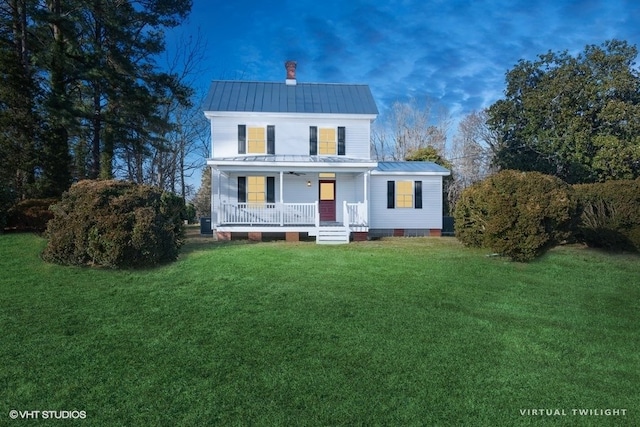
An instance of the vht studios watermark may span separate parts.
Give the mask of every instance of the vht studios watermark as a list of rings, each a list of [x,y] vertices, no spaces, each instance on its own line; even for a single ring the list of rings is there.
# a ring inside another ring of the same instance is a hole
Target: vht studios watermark
[[[549,416],[547,417],[562,416],[591,416],[614,417],[623,417],[627,415],[627,409],[614,409],[610,408],[604,409],[568,409],[548,408],[544,409],[534,408],[520,409],[520,415],[525,416],[542,417]]]
[[[86,419],[86,411],[82,410],[82,411],[75,410],[71,411],[63,410],[26,410],[28,411],[20,410],[11,410],[8,416],[12,419]]]

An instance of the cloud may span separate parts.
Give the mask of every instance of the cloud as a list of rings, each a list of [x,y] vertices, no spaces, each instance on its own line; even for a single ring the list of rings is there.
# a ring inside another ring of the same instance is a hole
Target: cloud
[[[272,3],[255,0],[238,0],[232,7],[225,4],[213,7],[208,0],[194,0],[208,32],[212,58],[246,79],[280,81],[284,76],[284,60],[298,60],[298,77],[300,81],[368,83],[382,111],[396,100],[414,98],[431,98],[458,112],[467,112],[486,107],[500,98],[505,86],[505,73],[521,59],[531,60],[548,51],[568,50],[571,54],[580,53],[586,44],[600,44],[608,39],[617,38],[636,44],[640,41],[640,5],[634,0],[485,0],[472,1],[464,0],[326,0],[319,2],[308,0],[281,0],[276,8]]]

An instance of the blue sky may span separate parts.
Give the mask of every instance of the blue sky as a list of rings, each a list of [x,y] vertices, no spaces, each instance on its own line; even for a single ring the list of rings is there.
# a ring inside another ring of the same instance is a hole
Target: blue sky
[[[369,84],[381,112],[397,100],[403,101],[410,97],[435,101],[456,117],[487,107],[503,96],[505,73],[521,59],[534,60],[538,54],[565,50],[577,54],[588,44],[599,44],[614,37],[640,46],[640,3],[636,0],[547,0],[480,0],[472,1],[450,0],[232,0],[193,0],[192,12],[188,22],[174,32],[187,35],[199,31],[207,42],[206,56],[196,82],[198,89],[205,91],[211,79],[283,81],[285,77],[284,60],[291,59],[298,61],[297,81],[314,82],[362,83]]]
[[[521,59],[531,60],[549,51],[567,51],[574,55],[583,51],[586,45],[601,45],[604,41],[616,38],[640,47],[640,0],[468,0],[193,0],[192,12],[187,22],[168,33],[168,46],[199,33],[206,42],[204,58],[193,84],[204,95],[212,79],[264,81],[285,81],[284,62],[289,59],[298,61],[297,78],[299,82],[368,83],[382,115],[396,101],[407,101],[411,96],[422,106],[428,101],[446,109],[453,119],[450,134],[455,132],[456,123],[466,114],[488,107],[502,97],[505,86],[505,73]],[[191,180],[195,187],[199,186],[200,176],[198,172]]]

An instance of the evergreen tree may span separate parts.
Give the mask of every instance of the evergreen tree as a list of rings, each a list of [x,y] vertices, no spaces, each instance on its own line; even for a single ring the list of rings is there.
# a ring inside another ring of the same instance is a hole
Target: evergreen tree
[[[3,192],[8,200],[33,196],[36,192],[35,184],[37,165],[36,157],[40,132],[41,116],[36,102],[40,95],[40,89],[35,78],[37,71],[32,66],[34,40],[27,27],[35,7],[34,1],[20,0],[6,0],[0,10],[0,159],[0,182],[7,188]]]
[[[163,29],[177,26],[190,10],[192,0],[4,0],[0,5],[0,101],[0,154],[4,160],[0,168],[0,180],[7,183],[18,197],[57,196],[68,188],[73,179],[113,177],[115,168],[135,170],[140,182],[144,179],[143,166],[154,146],[163,146],[163,136],[173,127],[164,117],[167,104],[174,103],[187,106],[191,92],[175,75],[160,71],[154,59],[165,49]],[[122,164],[122,160],[131,160],[133,164]],[[117,153],[125,153],[120,160]]]
[[[557,176],[571,183],[589,182],[623,178],[632,179],[640,176],[640,75],[634,65],[637,49],[623,41],[607,41],[601,46],[587,46],[582,54],[574,58],[565,52],[541,54],[536,61],[521,60],[515,68],[507,73],[507,87],[504,99],[497,102],[489,108],[489,127],[499,135],[496,156],[497,165],[502,168],[538,171]]]

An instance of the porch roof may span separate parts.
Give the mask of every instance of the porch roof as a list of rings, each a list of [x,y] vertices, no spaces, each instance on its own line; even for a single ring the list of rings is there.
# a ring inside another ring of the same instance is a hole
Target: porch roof
[[[342,156],[316,156],[294,155],[248,155],[246,156],[240,156],[217,158],[211,158],[207,160],[207,164],[221,170],[231,171],[242,170],[253,170],[257,169],[275,171],[283,170],[286,171],[307,171],[311,170],[318,171],[330,171],[337,170],[345,172],[363,172],[374,168],[379,164],[371,159],[349,158]]]

